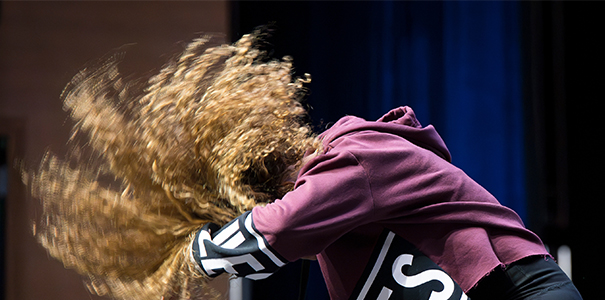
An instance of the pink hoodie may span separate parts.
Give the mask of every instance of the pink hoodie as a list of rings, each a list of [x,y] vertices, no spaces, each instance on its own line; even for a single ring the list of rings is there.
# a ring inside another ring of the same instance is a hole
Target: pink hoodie
[[[459,169],[450,163],[451,157],[442,139],[432,126],[422,127],[410,107],[401,107],[393,110],[374,123],[352,116],[344,117],[321,135],[324,147],[323,152],[307,162],[300,171],[294,190],[267,206],[254,208],[252,212],[255,225],[273,249],[291,262],[305,256],[317,255],[331,299],[348,299],[360,277],[376,244],[379,234],[386,228],[407,240],[436,263],[456,281],[465,292],[472,288],[478,281],[496,267],[509,264],[530,255],[548,255],[539,238],[527,229],[514,211],[501,205],[493,196]]]

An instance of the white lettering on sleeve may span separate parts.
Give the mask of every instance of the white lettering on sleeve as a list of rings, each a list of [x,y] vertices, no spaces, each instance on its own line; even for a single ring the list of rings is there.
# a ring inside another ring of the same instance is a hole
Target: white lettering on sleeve
[[[201,261],[203,268],[210,274],[208,275],[214,274],[213,269],[224,269],[227,273],[234,274],[238,274],[236,270],[232,266],[246,263],[256,271],[264,270],[264,268],[260,262],[250,254],[246,254],[240,256],[220,258],[210,259],[206,259]]]
[[[451,278],[444,272],[440,270],[427,270],[413,276],[408,276],[402,273],[402,267],[406,265],[412,265],[413,259],[413,255],[409,254],[401,254],[395,261],[392,267],[392,275],[396,282],[402,286],[408,288],[412,288],[423,284],[433,280],[437,280],[441,282],[444,287],[442,291],[432,291],[429,300],[446,300],[450,298],[454,291],[455,286]]]

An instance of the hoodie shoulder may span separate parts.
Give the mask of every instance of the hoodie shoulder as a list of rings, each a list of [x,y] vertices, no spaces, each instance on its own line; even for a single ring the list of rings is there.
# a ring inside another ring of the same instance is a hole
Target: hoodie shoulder
[[[323,141],[325,148],[333,141],[345,135],[355,132],[369,130],[393,134],[397,135],[423,148],[428,149],[449,162],[451,162],[451,156],[443,140],[432,125],[422,127],[421,123],[417,120],[414,111],[409,106],[403,106],[391,110],[376,121],[367,121],[361,118],[353,116],[346,116],[337,121],[334,125],[319,136]]]
[[[422,127],[420,123],[417,119],[414,112],[411,107],[406,106],[402,106],[404,107],[399,107],[391,110],[387,113],[377,120],[377,122],[398,124],[412,127],[416,128],[420,128]]]

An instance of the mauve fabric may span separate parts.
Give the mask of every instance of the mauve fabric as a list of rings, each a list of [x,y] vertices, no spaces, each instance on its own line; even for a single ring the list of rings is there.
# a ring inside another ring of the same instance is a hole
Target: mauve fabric
[[[352,116],[344,117],[321,135],[324,147],[323,152],[309,160],[301,169],[293,191],[271,204],[253,209],[253,222],[276,252],[291,261],[307,256],[317,255],[331,299],[348,299],[368,260],[378,237],[384,228],[388,228],[413,244],[447,272],[466,292],[495,267],[509,264],[527,256],[548,254],[539,238],[524,227],[522,221],[514,211],[501,205],[492,195],[453,164],[447,147],[433,126],[422,127],[410,107],[398,107],[375,122]]]

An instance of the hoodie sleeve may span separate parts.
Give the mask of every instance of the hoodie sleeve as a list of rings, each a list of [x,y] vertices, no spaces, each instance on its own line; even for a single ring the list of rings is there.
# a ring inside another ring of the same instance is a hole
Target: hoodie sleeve
[[[294,190],[285,195],[283,199],[274,202],[264,207],[255,207],[252,212],[255,226],[273,248],[289,261],[293,261],[306,256],[316,255],[341,236],[356,227],[369,222],[373,213],[374,204],[366,172],[363,167],[354,155],[347,151],[332,151],[312,159],[301,171]]]
[[[304,166],[293,190],[280,199],[263,207],[259,206],[235,219],[221,228],[209,223],[197,233],[192,245],[191,258],[206,275],[212,277],[227,273],[255,280],[268,277],[289,261],[294,261],[302,257],[316,255],[341,236],[371,219],[374,206],[366,172],[354,155],[347,151],[334,151],[315,157]]]

